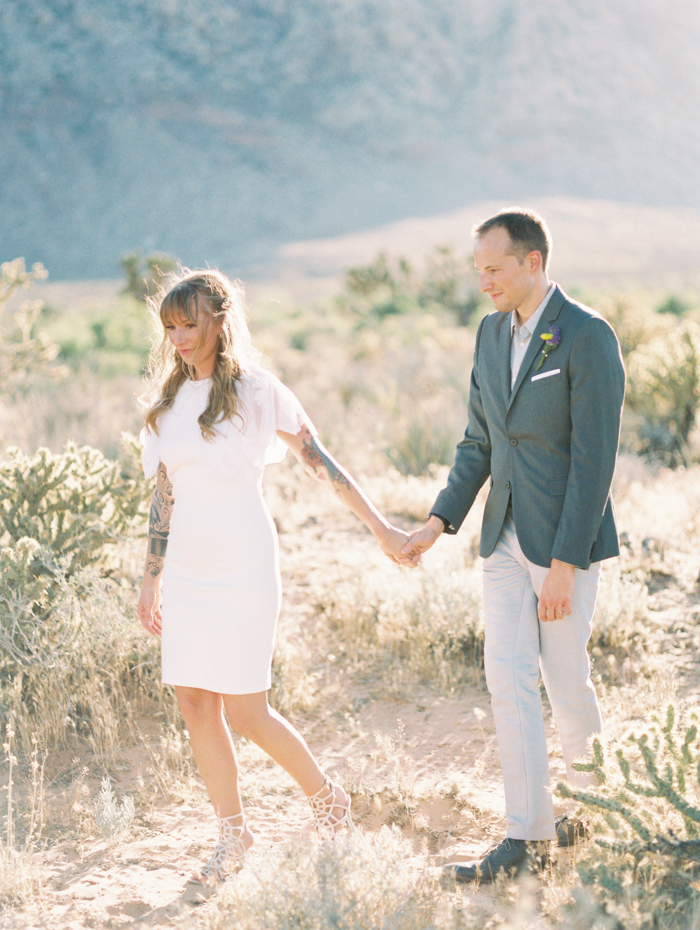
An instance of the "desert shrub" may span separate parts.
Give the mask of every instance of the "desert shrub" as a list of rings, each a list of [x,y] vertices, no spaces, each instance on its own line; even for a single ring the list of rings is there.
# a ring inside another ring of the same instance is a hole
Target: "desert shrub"
[[[471,261],[467,256],[459,257],[448,247],[442,246],[427,256],[423,276],[419,275],[405,257],[399,257],[392,264],[385,253],[380,253],[371,265],[349,269],[346,273],[344,293],[338,298],[339,307],[365,318],[383,319],[388,316],[406,314],[416,310],[448,310],[459,325],[468,325],[480,304],[479,292],[474,285],[474,274]]]
[[[44,280],[48,274],[41,264],[36,263],[30,272],[26,271],[23,258],[0,264],[0,391],[7,395],[25,392],[35,376],[45,374],[56,380],[64,376],[64,370],[54,363],[60,348],[44,331],[38,330],[37,323],[43,307],[42,301],[24,301],[9,320],[6,315],[5,306],[11,297],[20,289],[29,289],[35,282]]]
[[[660,926],[659,915],[664,914],[665,926],[685,926],[688,915],[698,904],[697,878],[700,874],[700,808],[697,803],[700,792],[700,751],[697,713],[686,715],[670,704],[664,721],[654,716],[646,726],[622,740],[606,759],[599,741],[594,744],[594,761],[575,765],[579,770],[593,772],[598,786],[579,791],[561,783],[556,790],[559,796],[576,800],[591,818],[595,841],[587,852],[581,852],[577,868],[583,883],[593,888],[604,910],[613,911],[612,902],[624,908],[624,927],[652,928]]]
[[[648,633],[647,626],[649,606],[649,596],[645,577],[643,571],[624,571],[617,560],[615,564],[606,564],[602,573],[590,644],[591,648],[607,652],[611,651],[627,655],[635,648],[644,649]]]
[[[453,926],[451,916],[443,905],[438,881],[423,871],[414,872],[405,866],[411,850],[398,831],[385,829],[374,835],[353,834],[319,845],[296,844],[281,855],[258,860],[254,856],[233,882],[226,883],[216,902],[197,922],[197,926],[211,930],[221,930],[235,925],[240,930],[258,930],[262,927],[288,928],[297,927],[307,930],[366,930],[371,927],[386,930],[420,930]]]
[[[146,485],[133,464],[111,462],[96,450],[69,445],[63,454],[53,454],[44,449],[29,457],[13,449],[0,467],[0,642],[0,712],[15,715],[18,738],[26,748],[33,734],[40,736],[42,746],[63,744],[76,736],[88,739],[98,752],[110,752],[133,720],[134,699],[159,695],[154,649],[132,618],[134,591],[106,578],[121,564],[116,546],[136,525],[145,523],[142,511],[147,497]]]
[[[24,539],[0,549],[0,715],[7,718],[13,715],[20,745],[27,750],[35,736],[43,747],[70,744],[75,738],[86,739],[97,752],[108,755],[131,728],[136,709],[161,698],[156,642],[145,635],[133,616],[135,592],[97,574],[92,568],[72,569],[69,557],[58,557],[32,539]]]
[[[15,785],[17,762],[14,723],[11,718],[4,727],[3,751],[6,773],[4,788],[6,797],[3,835],[0,835],[0,905],[16,905],[24,903],[40,892],[42,881],[35,854],[41,843],[43,825],[43,763],[39,761],[38,747],[35,739],[29,761],[30,781],[28,811],[21,812],[15,798]]]
[[[684,316],[691,310],[691,303],[675,294],[671,294],[663,301],[662,301],[656,309],[658,313],[665,313],[680,317]]]
[[[459,686],[460,681],[471,677],[483,664],[483,614],[480,576],[477,569],[435,562],[428,571],[403,572],[392,575],[365,576],[352,581],[339,581],[319,606],[328,617],[330,627],[337,632],[334,651],[360,666],[380,673],[386,685],[399,689],[415,680],[423,680],[449,691]]]
[[[31,457],[15,449],[8,449],[6,462],[0,464],[0,541],[16,543],[23,538],[31,538],[65,560],[69,574],[86,565],[100,565],[105,572],[109,566],[109,551],[142,517],[144,504],[150,493],[146,483],[134,468],[131,474],[96,450],[88,447],[79,448],[70,442],[64,453],[55,454],[41,448]]]
[[[120,375],[142,375],[147,365],[152,326],[143,302],[123,297],[116,306],[87,308],[78,314],[74,312],[61,314],[49,313],[46,325],[51,337],[60,345],[60,358],[73,372],[88,373],[107,379]]]
[[[700,326],[692,321],[685,320],[677,326],[631,353],[628,360],[628,376],[627,409],[635,418],[633,432],[636,452],[661,459],[668,465],[687,464],[691,459],[690,442],[700,398]]]
[[[116,842],[128,833],[135,815],[134,801],[131,797],[123,796],[119,802],[113,792],[112,785],[109,777],[105,776],[101,784],[100,792],[93,802],[93,814],[95,825],[102,836],[110,843]]]
[[[312,365],[306,353],[273,352],[282,379],[296,391],[327,445],[355,473],[382,473],[388,461],[403,474],[424,475],[432,466],[452,464],[456,443],[462,438],[467,420],[467,400],[475,334],[467,328],[448,325],[430,313],[415,317],[388,317],[371,327],[362,328],[352,339],[327,336],[314,340]]]
[[[630,295],[614,294],[597,298],[592,296],[589,303],[598,309],[614,328],[619,340],[623,357],[627,360],[628,356],[638,348],[667,332],[673,324],[673,320],[661,316],[653,311],[643,300]]]
[[[176,269],[177,263],[176,259],[166,253],[153,253],[145,257],[137,250],[124,255],[121,260],[121,267],[126,279],[122,293],[131,296],[140,301],[145,301],[147,297],[154,296],[161,286],[165,277]]]
[[[0,680],[12,679],[19,669],[47,669],[63,662],[69,662],[71,651],[82,622],[81,595],[89,589],[92,579],[75,573],[71,584],[68,579],[66,560],[57,560],[48,549],[42,547],[34,540],[25,538],[14,544],[0,548]]]

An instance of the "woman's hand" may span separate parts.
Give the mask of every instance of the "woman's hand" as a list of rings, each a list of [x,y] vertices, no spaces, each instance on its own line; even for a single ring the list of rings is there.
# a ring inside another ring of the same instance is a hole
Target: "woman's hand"
[[[418,564],[418,561],[413,560],[411,556],[402,552],[403,547],[406,545],[410,537],[407,533],[391,525],[389,525],[378,534],[376,538],[382,550],[390,559],[398,564],[402,564],[407,565],[412,568]]]
[[[146,572],[142,585],[137,608],[138,617],[146,630],[153,635],[160,636],[162,631],[162,617],[160,607],[161,581],[159,576],[154,578]]]
[[[419,563],[422,556],[435,542],[444,531],[445,524],[439,517],[431,515],[424,526],[410,535],[408,543],[404,545],[400,556],[403,564],[410,564],[413,568]]]

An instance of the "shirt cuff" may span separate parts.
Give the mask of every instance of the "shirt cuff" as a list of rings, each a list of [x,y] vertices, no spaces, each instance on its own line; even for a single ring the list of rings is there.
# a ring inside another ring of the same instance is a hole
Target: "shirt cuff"
[[[435,512],[431,512],[428,516],[435,516],[443,522],[445,529],[445,533],[453,535],[456,534],[456,530],[452,525],[450,521],[439,514]]]

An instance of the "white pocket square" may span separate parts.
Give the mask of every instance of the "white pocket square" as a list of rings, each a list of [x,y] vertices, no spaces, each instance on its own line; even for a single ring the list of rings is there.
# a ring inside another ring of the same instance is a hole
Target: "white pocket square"
[[[532,382],[552,376],[560,373],[562,369],[554,369],[549,371],[534,375],[531,379]]]

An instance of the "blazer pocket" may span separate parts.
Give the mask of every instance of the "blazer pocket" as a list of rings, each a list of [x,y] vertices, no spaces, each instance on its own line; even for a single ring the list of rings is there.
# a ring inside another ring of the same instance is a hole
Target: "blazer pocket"
[[[536,382],[546,380],[550,383],[561,378],[562,374],[560,368],[550,370],[536,374],[531,377],[531,382]]]
[[[568,482],[568,478],[552,478],[548,479],[549,491],[552,496],[564,496],[566,492]]]

